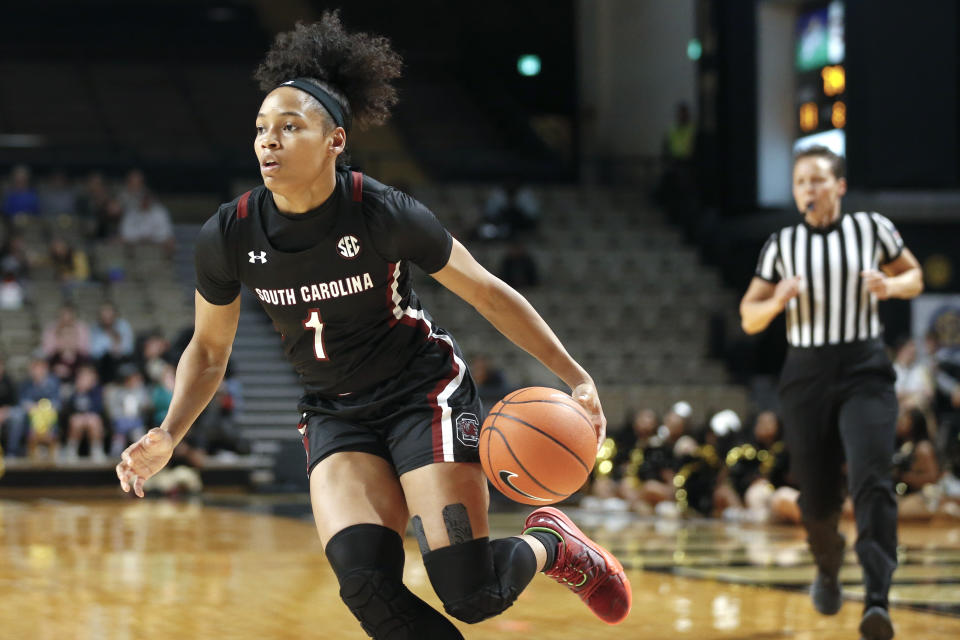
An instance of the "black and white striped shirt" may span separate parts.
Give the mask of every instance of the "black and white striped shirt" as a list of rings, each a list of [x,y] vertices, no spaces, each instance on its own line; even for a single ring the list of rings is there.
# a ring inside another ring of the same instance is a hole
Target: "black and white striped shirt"
[[[806,347],[852,342],[881,337],[882,329],[878,314],[876,296],[868,291],[861,277],[862,270],[874,270],[900,256],[904,247],[901,237],[889,219],[877,213],[858,212],[843,215],[831,226],[820,229],[803,222],[773,233],[762,248],[755,275],[771,283],[796,275],[802,276],[805,285],[798,296],[790,300],[785,310],[788,342],[793,346]]]

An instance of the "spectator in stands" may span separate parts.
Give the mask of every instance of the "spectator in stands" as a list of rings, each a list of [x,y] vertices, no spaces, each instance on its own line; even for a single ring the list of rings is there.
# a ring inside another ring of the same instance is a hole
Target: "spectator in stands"
[[[61,306],[56,320],[49,323],[44,327],[42,338],[42,350],[46,357],[50,357],[60,350],[65,346],[76,349],[81,354],[89,354],[90,346],[90,331],[87,323],[77,318],[75,307],[68,302]],[[63,329],[73,329],[73,333],[64,332]],[[67,344],[61,343],[61,339],[67,340]]]
[[[700,439],[704,445],[713,447],[718,456],[723,457],[733,448],[744,440],[745,435],[742,430],[742,422],[738,414],[731,409],[724,409],[715,413],[709,420],[705,428],[700,434]]]
[[[168,210],[149,192],[144,192],[139,201],[125,208],[120,227],[120,236],[122,241],[128,245],[147,244],[156,244],[162,246],[171,254],[174,246],[173,227]]]
[[[88,354],[80,351],[77,344],[77,335],[76,328],[71,326],[65,326],[59,329],[56,342],[57,347],[54,353],[48,359],[51,373],[56,376],[62,385],[72,385],[80,367],[92,365],[92,361]]]
[[[89,228],[94,228],[95,221],[99,219],[100,213],[111,198],[111,194],[106,182],[102,173],[95,171],[88,175],[77,196],[77,210],[78,216],[85,220]]]
[[[68,426],[65,456],[68,460],[78,459],[79,445],[85,434],[89,441],[91,459],[98,462],[105,460],[104,443],[103,403],[102,390],[99,384],[96,371],[91,365],[82,365],[77,372],[74,391],[67,400],[64,406],[64,412]]]
[[[934,447],[930,439],[925,416],[918,408],[901,407],[896,426],[896,449],[892,460],[894,481],[898,502],[898,517],[902,520],[929,520],[937,513],[924,494],[940,480],[941,472]]]
[[[49,259],[57,280],[63,285],[66,292],[74,286],[88,281],[90,276],[90,267],[88,257],[84,251],[71,245],[68,241],[62,238],[56,237],[49,244]]]
[[[648,439],[641,462],[635,469],[636,475],[626,475],[621,483],[623,495],[634,509],[644,512],[657,507],[661,503],[671,503],[659,508],[664,515],[675,513],[675,488],[673,484],[674,476],[679,467],[679,459],[696,449],[696,442],[691,442],[687,432],[692,409],[688,402],[681,401],[674,404],[664,416],[663,424],[658,427],[654,435]]]
[[[661,423],[658,415],[653,409],[645,408],[632,415],[625,428],[621,430],[616,441],[618,454],[615,459],[621,463],[627,463],[630,458],[630,452],[638,449],[642,451],[656,434],[658,427]]]
[[[540,215],[539,203],[532,190],[516,182],[512,182],[504,186],[497,186],[490,193],[483,207],[483,217],[473,234],[478,240],[502,240],[512,238],[519,234],[524,234],[535,231],[539,223]]]
[[[240,437],[235,420],[241,405],[242,384],[236,376],[232,361],[228,361],[224,378],[214,397],[198,418],[187,437],[175,448],[174,459],[195,468],[203,468],[208,453],[227,451],[244,455],[249,453],[249,444]],[[193,326],[183,327],[171,345],[157,333],[146,340],[141,351],[144,355],[144,367],[160,372],[152,391],[154,424],[161,424],[167,413],[172,397],[176,367],[172,363],[178,361],[193,334]]]
[[[148,193],[148,188],[144,173],[139,169],[130,169],[125,177],[124,183],[119,192],[118,197],[122,207],[125,209],[133,208],[139,206],[143,199]]]
[[[686,223],[688,217],[697,207],[697,190],[695,164],[696,158],[696,127],[691,117],[690,108],[686,102],[679,102],[675,108],[675,119],[667,131],[662,144],[662,167],[661,178],[654,192],[654,200],[673,214],[680,217],[679,222]]]
[[[677,515],[691,511],[707,516],[715,514],[715,499],[718,487],[726,473],[724,462],[727,453],[740,438],[741,420],[734,410],[726,409],[715,413],[703,429],[693,429],[687,419],[686,433],[677,440],[673,450],[677,470],[673,478],[674,501],[661,503],[658,507],[671,507],[667,510],[657,509],[660,514],[671,515],[675,508]]]
[[[190,432],[181,444],[185,443],[205,456],[225,452],[236,454],[249,454],[249,446],[239,435],[235,419],[234,409],[236,401],[231,392],[225,378],[221,383],[214,397],[198,418]]]
[[[134,356],[134,334],[130,324],[126,319],[118,316],[115,306],[109,302],[105,302],[99,307],[97,322],[91,330],[90,355],[96,361],[101,379],[106,383],[113,382],[117,367],[125,362],[131,361]]]
[[[16,384],[6,369],[6,360],[0,355],[0,433],[2,433],[5,442],[10,434],[11,423],[20,419],[20,414],[18,410],[19,399]],[[0,455],[2,455],[2,450],[0,450]],[[8,449],[12,448],[8,445]]]
[[[928,333],[929,348],[933,355],[933,374],[935,385],[934,405],[939,432],[939,451],[945,456],[950,445],[960,441],[960,347],[943,342],[935,329]],[[960,472],[957,468],[954,473]]]
[[[116,242],[121,240],[120,231],[124,216],[124,210],[119,200],[115,199],[109,199],[100,214],[100,216],[97,220],[95,234],[98,239],[108,242]]]
[[[664,416],[663,424],[658,427],[656,435],[664,442],[671,442],[675,444],[681,443],[684,437],[689,437],[692,430],[692,416],[693,410],[691,406],[688,402],[682,400],[674,403]]]
[[[77,197],[76,192],[63,171],[58,170],[53,173],[48,180],[40,183],[38,190],[39,209],[42,214],[49,216],[75,216],[77,212]]]
[[[224,452],[247,455],[250,451],[249,444],[240,437],[234,418],[235,408],[238,402],[227,381],[231,377],[229,363],[228,370],[214,397],[197,419],[187,436],[177,445],[173,453],[173,460],[197,469],[204,467],[210,454],[218,454]],[[175,368],[172,364],[168,364],[164,372],[164,383],[154,387],[154,418],[158,425],[166,415],[172,396]],[[164,403],[162,411],[159,403]]]
[[[539,273],[537,265],[533,257],[523,243],[518,240],[511,243],[500,264],[499,277],[505,282],[515,288],[520,289],[539,286]]]
[[[13,168],[11,175],[11,182],[4,196],[3,205],[3,212],[7,220],[22,214],[31,215],[39,215],[39,202],[37,193],[30,183],[31,177],[29,168],[24,165],[18,165]]]
[[[13,271],[0,267],[0,310],[19,310],[23,308],[26,298],[26,294],[23,286]]]
[[[773,411],[763,411],[756,417],[751,440],[731,449],[724,455],[727,471],[725,479],[715,495],[716,511],[726,519],[797,524],[801,522],[798,502],[799,492],[789,485],[789,457],[784,444],[780,420]]]
[[[27,445],[28,453],[31,458],[36,457],[36,447],[41,444],[47,445],[51,458],[55,457],[57,442],[56,426],[61,405],[59,380],[50,372],[47,360],[38,353],[30,362],[28,379],[22,383],[19,394],[21,407],[24,417],[16,432],[12,432],[8,441],[9,450],[13,453],[20,452],[21,440],[25,431],[27,435]]]
[[[38,401],[34,407],[27,414],[29,425],[27,440],[27,447],[28,457],[32,460],[39,460],[38,447],[43,446],[46,450],[48,462],[53,463],[57,460],[59,447],[58,412],[51,400],[45,398]]]
[[[938,484],[938,493],[940,498],[939,513],[943,513],[955,518],[960,518],[960,439],[954,439],[942,452],[944,463],[942,467],[944,471]]]
[[[630,498],[639,485],[640,469],[644,461],[644,453],[659,424],[659,418],[653,409],[643,409],[639,411],[628,411],[626,419],[621,428],[609,436],[599,452],[594,481],[591,488],[592,495],[599,498]],[[626,477],[635,479],[626,482]]]
[[[0,254],[0,269],[13,274],[19,282],[23,283],[29,278],[31,265],[34,263],[27,250],[23,236],[18,233],[12,233],[7,239]]]
[[[696,133],[696,127],[692,120],[688,103],[683,101],[676,104],[674,121],[670,126],[663,140],[663,155],[668,163],[686,163],[692,161],[695,155]]]
[[[152,412],[152,424],[157,425],[161,424],[167,413],[172,399],[175,380],[176,369],[174,365],[168,363],[164,368],[159,382],[153,385],[151,390]]]
[[[113,197],[101,173],[95,172],[88,177],[84,190],[78,199],[77,210],[88,235],[102,241],[109,241],[117,239],[119,235],[119,229],[123,214],[123,208],[119,200]]]
[[[224,378],[224,382],[226,386],[226,392],[229,396],[229,414],[233,419],[243,411],[243,383],[237,375],[236,369],[232,360],[228,360]],[[166,353],[171,362],[173,361],[171,356],[172,348]]]
[[[152,384],[160,382],[167,365],[171,364],[170,355],[170,342],[160,333],[155,331],[144,338],[138,353],[138,367],[148,381]]]
[[[111,441],[110,457],[118,457],[128,444],[140,438],[145,432],[145,417],[150,406],[150,398],[144,383],[143,376],[134,364],[124,364],[117,370],[121,384],[108,390],[106,403],[113,434]]]
[[[923,412],[929,411],[931,405],[934,391],[933,376],[926,362],[918,358],[916,345],[914,339],[908,338],[901,342],[896,351],[893,366],[896,373],[895,391],[901,409],[907,409],[916,408]]]
[[[479,353],[474,356],[469,365],[470,370],[477,385],[484,413],[483,418],[490,409],[514,388],[508,382],[503,370],[493,364],[488,354]]]

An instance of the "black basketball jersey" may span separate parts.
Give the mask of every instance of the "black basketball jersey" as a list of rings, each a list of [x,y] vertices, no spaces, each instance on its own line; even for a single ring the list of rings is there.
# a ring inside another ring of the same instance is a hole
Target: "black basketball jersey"
[[[297,371],[307,393],[340,394],[367,389],[397,374],[427,342],[434,327],[411,287],[410,260],[431,274],[444,266],[449,258],[453,239],[428,210],[412,198],[356,172],[338,171],[335,191],[324,207],[325,231],[315,244],[302,251],[284,252],[273,246],[266,231],[265,216],[277,214],[271,193],[262,185],[223,206],[204,226],[197,243],[197,290],[212,304],[226,304],[235,299],[241,283],[254,293],[282,336],[284,352]]]

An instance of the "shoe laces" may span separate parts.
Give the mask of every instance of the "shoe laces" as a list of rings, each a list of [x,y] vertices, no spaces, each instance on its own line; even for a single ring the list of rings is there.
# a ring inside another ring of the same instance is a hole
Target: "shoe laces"
[[[589,582],[591,575],[590,570],[594,568],[595,564],[588,551],[585,548],[578,553],[564,559],[562,563],[558,562],[556,567],[550,572],[551,577],[573,589],[580,589]]]

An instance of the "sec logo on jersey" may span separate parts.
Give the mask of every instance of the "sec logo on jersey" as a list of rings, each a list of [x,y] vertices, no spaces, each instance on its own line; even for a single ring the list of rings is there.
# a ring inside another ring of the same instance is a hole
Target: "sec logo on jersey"
[[[355,258],[360,252],[360,244],[358,239],[354,236],[350,235],[345,235],[337,242],[338,253],[343,257],[349,259]]]

